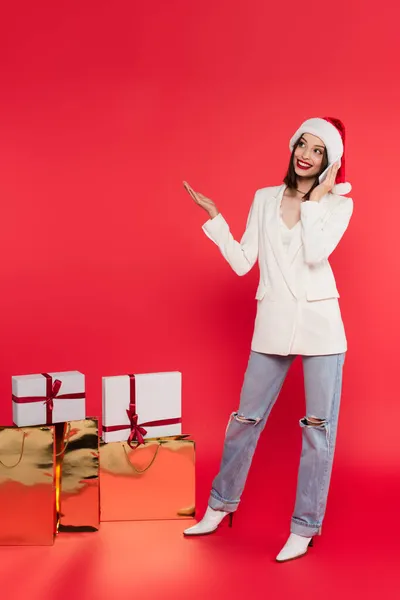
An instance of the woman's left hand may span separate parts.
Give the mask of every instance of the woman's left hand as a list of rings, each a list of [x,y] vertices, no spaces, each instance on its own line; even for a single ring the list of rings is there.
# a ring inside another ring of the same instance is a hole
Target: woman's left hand
[[[310,195],[310,200],[316,202],[320,201],[323,196],[330,192],[335,184],[336,177],[339,167],[339,162],[335,162],[329,169],[326,177],[323,182],[318,185],[318,186],[314,188]]]

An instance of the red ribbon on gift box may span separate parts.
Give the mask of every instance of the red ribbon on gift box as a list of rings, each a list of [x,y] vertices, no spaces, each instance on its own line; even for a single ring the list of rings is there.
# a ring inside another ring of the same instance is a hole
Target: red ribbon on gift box
[[[52,424],[52,413],[54,406],[54,399],[81,399],[86,397],[84,392],[57,395],[62,385],[62,381],[56,379],[53,381],[51,376],[47,373],[40,374],[46,378],[46,396],[19,397],[12,394],[12,400],[18,404],[22,404],[42,401],[46,406],[46,424]]]
[[[103,431],[108,432],[113,432],[126,429],[130,429],[131,431],[127,441],[128,445],[133,448],[133,442],[137,441],[138,446],[144,443],[144,437],[147,433],[147,431],[144,427],[169,425],[173,424],[177,424],[181,422],[181,418],[175,418],[152,421],[138,424],[138,416],[136,410],[136,401],[135,376],[129,373],[130,383],[130,400],[129,407],[126,411],[130,421],[130,425],[103,426]]]

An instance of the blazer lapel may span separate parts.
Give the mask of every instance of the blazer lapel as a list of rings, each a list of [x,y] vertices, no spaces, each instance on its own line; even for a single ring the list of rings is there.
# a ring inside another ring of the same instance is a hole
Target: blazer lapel
[[[285,252],[281,238],[280,227],[280,208],[281,202],[286,185],[283,184],[278,190],[276,195],[271,198],[270,209],[267,214],[266,225],[266,229],[276,261],[287,284],[293,295],[296,296],[293,278],[290,272],[290,266],[291,262],[290,258],[298,249],[301,245],[301,234],[297,231],[294,237],[296,241],[292,240],[289,250],[290,257]],[[298,246],[298,239],[300,239],[300,246]],[[297,225],[296,229],[301,229]]]
[[[290,267],[294,261],[296,257],[298,252],[303,244],[302,239],[301,226],[301,222],[298,222],[295,227],[293,233],[292,239],[287,252],[286,259]]]

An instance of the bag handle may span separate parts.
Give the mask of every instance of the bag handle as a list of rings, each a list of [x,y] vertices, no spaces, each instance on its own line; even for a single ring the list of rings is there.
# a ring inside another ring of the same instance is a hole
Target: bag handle
[[[55,454],[56,457],[60,456],[64,454],[67,448],[70,441],[70,438],[71,424],[69,421],[67,424],[67,433],[66,435],[67,441],[65,441],[65,436],[64,439],[64,446],[60,452]]]
[[[138,474],[141,474],[147,471],[153,464],[156,458],[161,447],[161,444],[159,443],[155,452],[149,464],[143,469],[139,469],[134,466],[129,460],[128,454],[125,445],[123,445],[123,450],[124,448],[125,455],[127,462],[134,472]]]
[[[23,431],[23,437],[22,442],[20,455],[18,461],[13,465],[8,465],[4,464],[0,459],[0,464],[4,467],[10,469],[12,469],[19,465],[20,461],[21,462],[24,450],[25,440],[27,433]]]

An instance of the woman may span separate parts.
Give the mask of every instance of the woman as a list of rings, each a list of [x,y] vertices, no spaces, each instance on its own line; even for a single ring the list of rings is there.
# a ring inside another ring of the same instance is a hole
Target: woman
[[[227,223],[212,200],[195,191],[184,181],[184,186],[197,204],[207,211],[210,219],[202,226],[207,236],[217,244],[223,256],[238,275],[246,274],[259,259],[260,279],[256,295],[258,303],[250,356],[241,393],[239,410],[232,414],[227,428],[220,471],[213,482],[207,510],[202,520],[183,532],[187,536],[203,535],[215,531],[225,516],[229,514],[230,523],[240,500],[257,442],[279,393],[290,366],[297,354],[302,357],[306,396],[306,415],[300,421],[302,432],[302,450],[298,475],[296,500],[291,522],[289,538],[276,559],[281,562],[302,556],[312,544],[313,536],[320,533],[325,511],[333,459],[339,410],[343,367],[347,343],[338,301],[339,295],[328,259],[345,232],[353,211],[352,199],[338,194],[347,194],[352,186],[344,181],[344,127],[340,120],[329,118],[313,118],[304,122],[290,140],[291,158],[283,186],[262,188],[256,192],[250,211],[245,232],[240,242],[234,240]]]

